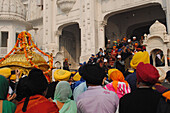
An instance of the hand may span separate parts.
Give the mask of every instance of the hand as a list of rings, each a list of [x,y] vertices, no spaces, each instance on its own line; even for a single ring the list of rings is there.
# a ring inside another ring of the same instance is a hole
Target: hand
[[[16,93],[13,93],[13,95],[8,95],[10,96],[6,99],[9,101],[10,101],[16,98]]]
[[[15,72],[16,76],[19,78],[20,73],[19,69],[16,69]]]
[[[17,69],[15,70],[16,78],[16,82],[20,81],[19,80],[20,73],[19,69]]]

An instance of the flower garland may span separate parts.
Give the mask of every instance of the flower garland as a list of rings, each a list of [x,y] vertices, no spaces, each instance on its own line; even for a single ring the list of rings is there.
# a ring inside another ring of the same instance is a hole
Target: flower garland
[[[36,65],[34,64],[36,63],[32,62],[31,55],[28,54],[27,51],[29,52],[34,50],[35,47],[40,53],[41,53],[49,58],[49,66],[50,66],[48,70],[42,73],[47,74],[52,70],[53,66],[53,56],[51,55],[49,55],[40,50],[34,43],[32,39],[31,34],[25,31],[24,31],[20,33],[17,38],[17,41],[14,47],[5,57],[0,60],[0,62],[1,62],[7,58],[11,54],[15,51],[21,50],[19,51],[24,51],[25,56],[27,60],[27,62],[28,60],[33,67],[34,65],[34,67],[39,69],[40,68]]]

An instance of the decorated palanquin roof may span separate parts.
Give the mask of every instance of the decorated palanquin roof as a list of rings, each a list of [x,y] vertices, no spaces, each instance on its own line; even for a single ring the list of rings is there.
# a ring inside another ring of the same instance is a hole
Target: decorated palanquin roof
[[[7,58],[1,62],[0,67],[7,66],[17,65],[23,67],[29,68],[31,67],[35,67],[32,65],[31,64],[29,61],[28,62],[25,56],[24,51],[20,51],[16,52],[17,53],[11,55]],[[32,57],[32,62],[36,63],[34,64],[39,66],[42,65],[48,65],[44,58],[40,55],[34,52],[33,52],[31,53],[30,53]]]
[[[9,67],[14,66],[28,68],[35,68],[42,69],[44,73],[45,74],[49,74],[51,71],[53,67],[53,59],[52,55],[53,54],[49,55],[40,50],[34,43],[32,39],[31,34],[25,31],[23,32],[22,32],[18,35],[16,43],[14,47],[5,57],[0,60],[0,68],[3,67]],[[49,64],[47,63],[43,57],[39,54],[35,53],[34,49],[36,49],[42,54],[48,57],[49,61]]]

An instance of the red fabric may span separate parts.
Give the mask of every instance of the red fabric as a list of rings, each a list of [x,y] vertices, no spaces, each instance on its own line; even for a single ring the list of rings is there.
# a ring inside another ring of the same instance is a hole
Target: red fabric
[[[52,102],[51,102],[43,96],[39,95],[34,95],[36,96],[31,96],[28,103],[27,110],[26,112],[22,112],[23,105],[25,100],[25,98],[20,101],[17,106],[15,113],[59,113],[59,110],[56,104]]]
[[[145,64],[142,62],[140,63],[139,63],[136,69],[137,81],[140,82],[148,82],[152,84],[154,84],[158,81],[159,75],[158,71],[155,67],[150,64]]]

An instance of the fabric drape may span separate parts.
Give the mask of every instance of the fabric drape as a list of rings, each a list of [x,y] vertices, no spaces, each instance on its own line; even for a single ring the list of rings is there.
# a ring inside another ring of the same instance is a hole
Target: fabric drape
[[[77,109],[75,101],[74,101],[70,99],[72,95],[72,91],[70,87],[70,84],[69,83],[65,81],[62,81],[57,84],[54,96],[54,101],[57,105],[57,101],[64,103],[63,107],[61,108],[59,112],[62,113],[76,113],[77,111]]]

